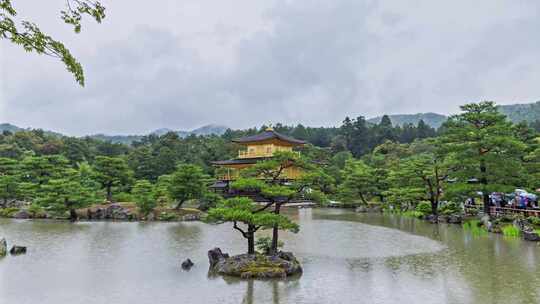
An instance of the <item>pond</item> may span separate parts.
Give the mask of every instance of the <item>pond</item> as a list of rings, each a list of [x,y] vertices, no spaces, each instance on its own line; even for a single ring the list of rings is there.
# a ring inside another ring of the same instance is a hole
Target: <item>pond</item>
[[[28,254],[20,256],[9,256],[0,260],[0,303],[55,303],[321,303],[539,303],[540,273],[540,245],[492,234],[474,235],[458,226],[434,225],[408,218],[374,214],[359,214],[344,210],[322,209],[301,209],[289,212],[302,226],[299,234],[283,234],[286,250],[295,252],[303,264],[304,273],[301,277],[282,281],[242,281],[237,279],[208,276],[207,249],[217,246],[232,254],[245,252],[245,242],[228,224],[210,225],[198,222],[167,223],[89,222],[75,223],[44,221],[23,221],[0,219],[0,235],[7,238],[9,244],[28,245]],[[196,264],[190,271],[182,271],[180,265],[184,258],[191,258]]]

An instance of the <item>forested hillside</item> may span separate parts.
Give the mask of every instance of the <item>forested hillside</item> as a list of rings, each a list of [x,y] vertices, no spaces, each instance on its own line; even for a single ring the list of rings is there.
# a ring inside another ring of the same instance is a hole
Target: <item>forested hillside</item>
[[[388,115],[394,125],[402,126],[409,123],[416,124],[421,120],[422,120],[428,125],[436,129],[440,127],[447,119],[448,117],[444,115],[435,113],[419,113],[415,114],[402,114]],[[373,123],[380,123],[382,116],[378,116],[380,117],[376,117],[368,119],[368,122]]]
[[[506,105],[500,105],[496,108],[503,114],[506,115],[508,119],[515,123],[523,121],[527,121],[529,123],[533,123],[540,120],[540,101],[533,103],[518,104]]]
[[[368,123],[364,117],[345,118],[339,128],[312,128],[301,125],[291,126],[277,124],[273,127],[277,132],[304,140],[310,143],[300,148],[301,155],[312,164],[317,164],[327,177],[324,190],[328,194],[346,201],[361,200],[365,203],[374,198],[399,206],[425,200],[437,202],[442,194],[438,192],[426,191],[424,187],[435,189],[449,188],[444,192],[445,198],[460,201],[478,188],[486,193],[494,191],[508,191],[518,187],[524,189],[538,189],[539,148],[536,139],[538,134],[526,124],[512,124],[489,102],[462,106],[465,113],[452,117],[437,131],[420,120],[417,126],[407,122],[402,126],[394,126],[389,116],[383,116],[379,124]],[[173,131],[160,136],[153,134],[142,137],[129,145],[87,137],[81,138],[52,135],[41,130],[3,131],[0,135],[0,198],[5,202],[15,199],[34,202],[37,208],[66,210],[68,202],[117,201],[131,201],[135,194],[144,190],[157,196],[166,195],[171,187],[192,180],[196,174],[202,183],[217,176],[212,161],[236,158],[241,147],[233,143],[231,139],[262,132],[267,126],[243,130],[227,130],[223,135],[189,136],[183,138]],[[484,185],[473,187],[464,183],[472,177],[483,176]],[[478,171],[478,165],[489,161],[491,172]],[[484,145],[482,149],[491,155],[486,156],[475,148],[478,144]],[[184,182],[173,182],[173,175]],[[448,184],[450,178],[461,183]],[[494,120],[487,125],[477,122]]]

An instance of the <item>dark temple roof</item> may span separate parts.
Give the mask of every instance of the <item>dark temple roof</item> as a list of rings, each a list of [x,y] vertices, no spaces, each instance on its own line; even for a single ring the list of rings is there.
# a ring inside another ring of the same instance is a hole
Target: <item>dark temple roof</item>
[[[262,159],[260,158],[243,158],[241,159],[236,159],[219,161],[215,161],[211,162],[212,164],[217,165],[228,165],[247,164],[252,164],[256,163]]]
[[[262,141],[273,139],[278,139],[290,143],[294,145],[301,145],[306,143],[305,141],[299,140],[279,133],[270,128],[267,129],[267,130],[261,133],[232,140],[233,142],[243,144],[241,143],[246,143]]]

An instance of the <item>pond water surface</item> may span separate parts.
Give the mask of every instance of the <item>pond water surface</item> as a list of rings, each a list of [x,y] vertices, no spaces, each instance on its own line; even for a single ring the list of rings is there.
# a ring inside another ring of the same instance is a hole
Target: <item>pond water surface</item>
[[[208,276],[207,250],[216,246],[233,254],[245,252],[245,242],[228,224],[212,225],[196,222],[172,223],[136,223],[84,222],[73,224],[67,222],[0,220],[0,236],[7,239],[10,247],[13,243],[29,246],[27,255],[0,259],[0,303],[40,303],[44,304],[83,303],[356,303],[540,303],[540,248],[537,244],[491,234],[476,236],[458,226],[434,225],[412,219],[386,215],[358,214],[344,210],[318,209],[302,209],[289,212],[302,226],[299,234],[283,234],[285,250],[295,252],[303,264],[304,273],[301,277],[282,281],[242,281],[237,279]],[[190,272],[181,271],[180,264],[184,258],[190,258],[196,263]]]

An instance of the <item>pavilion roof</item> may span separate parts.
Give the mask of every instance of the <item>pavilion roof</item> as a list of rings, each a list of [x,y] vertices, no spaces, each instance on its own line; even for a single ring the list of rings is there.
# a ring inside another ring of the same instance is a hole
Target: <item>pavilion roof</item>
[[[276,139],[287,142],[293,145],[302,145],[306,143],[305,141],[281,134],[270,128],[265,130],[265,131],[255,135],[247,136],[240,138],[232,140],[233,142],[241,144],[256,142],[264,141],[274,139]]]

